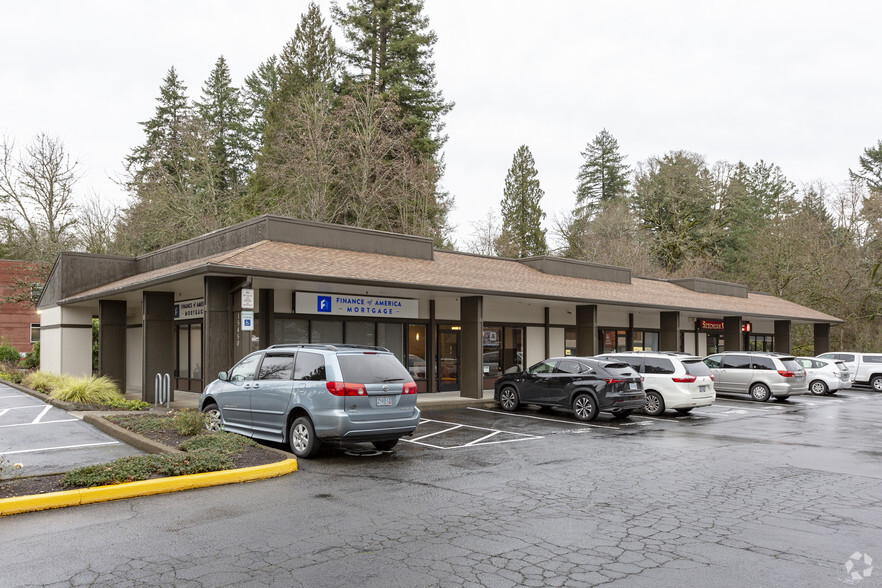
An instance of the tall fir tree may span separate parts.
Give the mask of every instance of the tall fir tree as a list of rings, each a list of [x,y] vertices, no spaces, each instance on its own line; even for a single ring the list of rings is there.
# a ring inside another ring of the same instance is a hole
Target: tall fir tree
[[[284,46],[279,59],[279,89],[274,101],[278,103],[288,103],[291,98],[314,84],[321,84],[332,88],[337,81],[339,70],[335,41],[332,34],[330,25],[326,26],[319,7],[311,1],[306,11],[302,16],[293,36]]]
[[[540,186],[533,156],[525,144],[517,149],[505,180],[504,196],[501,202],[502,228],[496,250],[503,256],[518,258],[547,254],[546,233],[540,222],[546,217],[539,204],[544,193]]]
[[[217,193],[229,204],[239,196],[247,176],[252,155],[249,144],[247,132],[247,112],[241,101],[239,89],[232,85],[229,67],[224,57],[220,56],[202,90],[202,98],[196,105],[198,113],[205,125],[210,143],[211,163],[215,171]]]
[[[879,140],[876,145],[865,149],[863,153],[859,158],[859,168],[857,172],[849,170],[851,178],[863,182],[873,193],[882,194],[882,140]]]
[[[340,52],[351,69],[350,75],[355,82],[367,84],[385,98],[391,96],[398,106],[403,120],[416,131],[414,147],[420,154],[436,156],[445,141],[442,118],[454,105],[446,101],[437,86],[433,56],[434,45],[437,39],[435,32],[429,29],[429,18],[423,14],[424,0],[351,0],[342,8],[335,1],[332,5],[332,15],[335,23],[341,28],[349,46]]]
[[[588,220],[604,204],[626,193],[629,183],[628,175],[631,169],[624,162],[625,156],[620,153],[618,141],[604,128],[586,147],[582,153],[583,161],[577,177],[578,185],[576,192],[576,206],[573,216],[578,220]]]
[[[279,87],[279,81],[278,58],[274,54],[259,65],[257,69],[245,78],[243,89],[243,101],[247,118],[247,128],[251,154],[256,154],[261,148],[264,142],[264,134],[267,121],[267,114],[273,99]]]

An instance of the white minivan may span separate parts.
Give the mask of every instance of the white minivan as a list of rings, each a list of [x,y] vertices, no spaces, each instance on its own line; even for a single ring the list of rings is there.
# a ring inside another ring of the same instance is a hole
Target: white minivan
[[[712,405],[715,401],[714,378],[710,370],[699,357],[675,353],[659,352],[621,352],[596,356],[600,359],[625,362],[644,377],[644,388],[646,395],[646,401],[643,412],[651,416],[658,416],[664,413],[666,409],[672,409],[681,414],[689,413],[693,408]]]
[[[882,354],[874,353],[840,352],[829,352],[818,355],[817,357],[823,359],[831,359],[841,361],[848,367],[850,374],[852,383],[870,385],[876,392],[882,392]]]

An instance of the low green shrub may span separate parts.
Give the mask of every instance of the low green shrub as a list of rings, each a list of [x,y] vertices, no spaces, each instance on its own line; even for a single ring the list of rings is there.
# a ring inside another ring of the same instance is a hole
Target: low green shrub
[[[62,485],[66,487],[89,487],[143,480],[157,475],[166,476],[177,476],[229,469],[234,465],[231,458],[227,453],[206,449],[196,449],[179,455],[175,453],[124,457],[109,463],[83,467],[68,472],[62,479]]]
[[[152,432],[173,432],[176,430],[174,421],[172,419],[162,415],[146,414],[144,415],[109,415],[104,418],[122,427],[137,433]]]
[[[2,368],[0,368],[0,379],[14,383],[19,384],[21,383],[24,377],[22,373],[16,370],[9,372]]]
[[[197,410],[193,409],[186,409],[178,411],[174,411],[172,418],[174,422],[176,431],[183,435],[198,435],[205,430],[205,424],[206,416]]]
[[[98,405],[106,405],[124,400],[124,396],[119,390],[115,383],[106,376],[96,377],[69,379],[51,391],[50,395],[53,399],[74,403]]]
[[[113,400],[110,402],[104,404],[110,408],[122,410],[135,411],[149,410],[152,404],[139,400],[122,398]]]
[[[25,358],[21,360],[22,367],[31,370],[35,370],[39,368],[40,362],[40,341],[33,343],[32,351],[26,354]]]
[[[21,356],[18,350],[10,344],[9,338],[4,336],[5,337],[0,338],[0,362],[5,363],[10,363],[16,365],[20,362]]]

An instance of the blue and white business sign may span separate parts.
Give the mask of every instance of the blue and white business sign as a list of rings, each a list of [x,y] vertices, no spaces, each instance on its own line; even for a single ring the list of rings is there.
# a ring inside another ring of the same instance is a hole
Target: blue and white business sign
[[[174,320],[199,319],[204,317],[204,298],[189,300],[174,302]]]
[[[294,312],[301,314],[324,314],[338,316],[362,316],[378,318],[418,318],[418,301],[411,299],[376,297],[342,294],[325,294],[302,292],[295,292]]]
[[[254,311],[241,311],[241,331],[254,331]]]

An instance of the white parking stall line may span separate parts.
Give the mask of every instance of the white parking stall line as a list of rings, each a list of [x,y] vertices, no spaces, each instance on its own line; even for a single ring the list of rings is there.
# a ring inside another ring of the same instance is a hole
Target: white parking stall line
[[[473,407],[467,407],[468,410],[491,413],[497,415],[504,414],[504,416],[519,417],[570,425],[576,424],[582,426],[606,429],[618,429],[618,427],[613,425],[601,425],[576,421],[567,421],[558,419],[554,419],[525,414],[515,413],[501,413],[497,411],[490,410]]]
[[[763,405],[763,408],[755,408],[743,407],[744,409],[765,412],[777,410],[785,410],[790,407],[785,406],[771,405]],[[734,399],[728,398],[718,398],[714,406],[725,406],[719,401],[732,402],[740,404],[759,404],[755,401]]]
[[[19,399],[23,397],[23,395],[13,395],[9,396],[0,396],[0,399],[9,399],[14,398]]]
[[[40,423],[42,418],[46,415],[51,408],[52,408],[51,405],[46,405],[45,407],[37,417],[33,420],[31,424],[36,424]]]
[[[459,428],[464,425],[457,425],[447,429],[424,435],[415,439],[411,439],[411,441],[417,441],[436,435],[451,431]],[[438,422],[436,421],[430,421],[422,418],[421,423],[426,422]]]
[[[495,436],[499,434],[502,431],[495,431],[478,439],[468,443],[464,445],[467,446],[478,444],[485,440]]]
[[[22,454],[49,451],[71,449],[111,445],[118,445],[122,443],[118,441],[114,441],[110,442],[105,442],[85,444],[66,446],[62,446],[45,448],[13,451],[4,452],[4,455]]]
[[[64,419],[48,421],[41,421],[37,423],[21,423],[4,425],[0,425],[0,428],[4,428],[26,426],[33,426],[49,424],[76,421],[81,420],[76,418],[71,418],[67,419]]]
[[[50,406],[42,404],[40,405],[32,405],[13,407],[9,407],[3,410],[14,410],[23,409],[38,408],[42,408],[46,407],[51,408],[51,406]]]
[[[1,417],[7,413],[9,409],[4,409],[0,410],[0,417]]]

